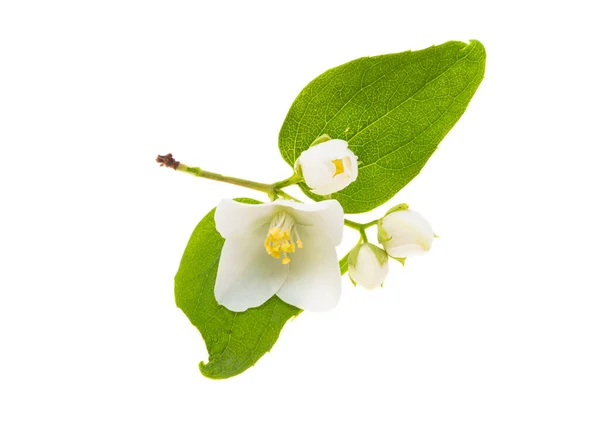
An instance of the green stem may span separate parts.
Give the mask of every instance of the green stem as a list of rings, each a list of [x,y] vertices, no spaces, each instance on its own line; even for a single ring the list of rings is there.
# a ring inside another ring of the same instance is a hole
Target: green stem
[[[276,189],[275,192],[275,194],[285,199],[290,200],[301,203],[302,201],[298,199],[284,191],[280,189]]]
[[[346,226],[358,231],[359,231],[361,237],[361,241],[365,243],[368,243],[368,238],[366,233],[366,229],[376,224],[377,224],[378,220],[374,220],[370,222],[366,223],[359,223],[346,219],[345,218],[344,223]]]
[[[364,227],[360,229],[360,234],[361,238],[364,243],[368,243],[368,238],[365,231]]]
[[[371,221],[367,223],[363,224],[363,226],[365,229],[375,225],[377,224],[379,220],[377,219],[372,221]]]
[[[345,219],[344,222],[345,225],[358,231],[362,229],[366,229],[377,224],[379,220],[374,220],[367,223],[361,223],[355,222],[351,220]]]
[[[203,170],[198,167],[189,167],[184,164],[179,164],[176,170],[199,177],[217,181],[232,184],[267,193],[268,195],[272,194],[274,190],[273,185],[251,181],[239,178],[227,176]]]
[[[346,219],[345,218],[344,223],[345,225],[358,231],[362,228],[362,224]]]
[[[236,185],[263,192],[267,194],[272,201],[281,196],[285,198],[301,202],[281,190],[282,188],[296,184],[303,180],[301,176],[295,174],[288,178],[271,184],[267,184],[229,176],[222,175],[204,170],[199,167],[190,167],[175,160],[171,153],[164,156],[158,156],[156,161],[163,166],[199,177],[217,181]]]
[[[304,180],[303,179],[302,177],[295,173],[290,177],[279,182],[275,182],[272,186],[274,190],[281,190],[281,189],[298,183]]]

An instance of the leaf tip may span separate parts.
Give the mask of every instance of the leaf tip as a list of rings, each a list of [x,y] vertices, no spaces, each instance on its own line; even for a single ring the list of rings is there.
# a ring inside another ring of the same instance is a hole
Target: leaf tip
[[[207,378],[215,380],[222,379],[225,377],[219,376],[220,374],[212,371],[212,366],[210,362],[206,363],[202,360],[199,364],[199,369],[202,375]]]
[[[475,53],[479,56],[484,59],[486,58],[486,50],[483,44],[478,40],[474,39],[470,39],[468,44],[465,45],[461,51],[466,51],[467,53],[468,54]]]

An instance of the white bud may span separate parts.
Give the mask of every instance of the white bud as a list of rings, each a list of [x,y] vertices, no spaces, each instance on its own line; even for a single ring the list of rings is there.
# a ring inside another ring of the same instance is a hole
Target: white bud
[[[351,252],[348,258],[348,274],[353,282],[360,285],[365,288],[370,290],[382,285],[388,273],[389,269],[388,256],[384,250],[370,243],[363,243],[355,247]]]
[[[358,175],[358,165],[357,158],[352,151],[348,149],[348,145],[346,141],[338,139],[331,140],[328,135],[322,135],[313,144],[309,149],[303,152],[297,160],[295,164],[297,171],[301,173],[307,185],[311,188],[313,193],[320,195],[327,195],[342,190],[355,180]]]
[[[424,255],[431,247],[434,237],[433,231],[428,221],[424,219],[422,215],[408,208],[407,204],[403,204],[393,207],[378,223],[378,239],[388,254],[395,258],[403,258]]]

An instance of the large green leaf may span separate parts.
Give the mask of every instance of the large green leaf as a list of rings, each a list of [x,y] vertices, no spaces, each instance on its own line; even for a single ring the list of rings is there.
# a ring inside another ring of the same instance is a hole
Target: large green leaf
[[[455,41],[419,51],[360,58],[327,71],[309,83],[294,101],[281,129],[279,137],[279,148],[284,159],[293,166],[297,158],[320,135],[327,134],[333,138],[348,140],[350,149],[358,156],[360,163],[358,179],[345,189],[331,196],[342,204],[346,213],[359,213],[368,211],[386,202],[418,174],[439,143],[462,115],[484,76],[486,54],[483,45],[476,40],[467,44]],[[303,189],[312,199],[323,199],[310,193],[305,184]]]
[[[198,367],[204,376],[215,379],[228,378],[239,374],[255,364],[259,358],[271,348],[277,340],[280,332],[286,322],[303,311],[274,296],[261,306],[242,312],[233,312],[218,304],[214,295],[214,288],[220,256],[224,241],[216,229],[214,219],[215,208],[202,219],[193,232],[183,255],[178,272],[175,277],[175,298],[178,307],[182,309],[193,325],[197,327],[205,341],[209,355],[208,363],[201,362]],[[239,199],[238,201],[248,203],[259,203],[250,199]]]

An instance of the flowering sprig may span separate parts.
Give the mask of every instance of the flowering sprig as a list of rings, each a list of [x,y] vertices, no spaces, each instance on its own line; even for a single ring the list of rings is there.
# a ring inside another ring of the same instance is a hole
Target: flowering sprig
[[[209,354],[209,362],[200,364],[200,371],[209,378],[226,378],[239,374],[254,364],[275,342],[284,324],[304,310],[324,312],[335,307],[341,296],[342,276],[347,272],[353,284],[372,290],[382,285],[389,275],[391,258],[403,264],[407,258],[425,254],[430,250],[435,236],[430,225],[421,215],[405,204],[396,205],[379,218],[365,223],[356,222],[344,216],[370,211],[386,203],[416,176],[444,137],[461,116],[483,78],[485,67],[485,49],[477,40],[467,43],[451,41],[423,50],[358,59],[325,72],[310,83],[294,101],[280,131],[279,148],[283,158],[293,170],[291,177],[272,183],[264,183],[220,174],[179,162],[170,154],[156,157],[160,165],[198,177],[245,187],[265,194],[269,202],[261,203],[252,199],[225,199],[198,223],[185,250],[175,280],[175,301],[204,337]],[[340,244],[344,227],[359,231],[360,240],[339,262],[335,247]],[[284,190],[297,184],[309,199],[299,200]],[[369,241],[367,230],[377,226],[377,241]]]
[[[287,179],[271,184],[267,184],[205,171],[198,167],[190,167],[175,160],[172,154],[156,157],[160,164],[195,176],[237,185],[265,193],[271,200],[271,204],[253,205],[243,204],[230,200],[223,200],[216,210],[215,219],[216,229],[225,240],[214,288],[216,301],[231,311],[240,312],[262,305],[275,294],[290,305],[309,310],[329,310],[338,303],[341,292],[340,283],[341,273],[335,248],[341,242],[343,225],[360,232],[360,242],[348,255],[348,271],[351,282],[370,289],[383,284],[389,268],[388,254],[404,263],[407,256],[421,255],[429,250],[433,236],[431,228],[424,218],[404,204],[394,207],[381,218],[364,224],[345,219],[342,207],[334,200],[305,204],[285,192],[283,188],[308,180],[313,192],[329,195],[345,188],[358,177],[358,159],[343,140],[333,140],[327,135],[321,135],[299,158],[295,166],[296,173]],[[365,229],[378,225],[378,241],[383,244],[383,249],[369,242]]]

